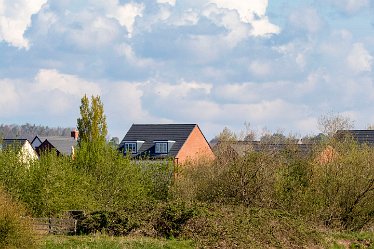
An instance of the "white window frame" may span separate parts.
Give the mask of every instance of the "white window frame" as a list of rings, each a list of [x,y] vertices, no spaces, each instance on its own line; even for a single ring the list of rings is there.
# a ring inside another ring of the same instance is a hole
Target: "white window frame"
[[[125,153],[130,152],[133,154],[136,154],[137,152],[137,143],[135,142],[126,142],[124,145],[124,151]]]
[[[158,154],[167,154],[168,152],[168,143],[166,142],[156,142],[155,145],[155,153]]]

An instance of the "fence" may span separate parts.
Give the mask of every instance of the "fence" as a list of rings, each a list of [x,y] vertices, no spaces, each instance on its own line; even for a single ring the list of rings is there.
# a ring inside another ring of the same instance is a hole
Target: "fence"
[[[60,235],[75,234],[77,230],[77,220],[73,219],[61,218],[62,219],[56,218],[30,218],[30,219],[35,231],[39,234],[56,234]]]

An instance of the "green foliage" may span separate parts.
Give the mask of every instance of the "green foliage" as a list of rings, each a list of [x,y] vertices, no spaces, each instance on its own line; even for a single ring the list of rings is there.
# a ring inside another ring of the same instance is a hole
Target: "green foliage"
[[[184,227],[180,236],[183,238],[192,238],[196,243],[198,248],[321,248],[321,236],[310,226],[306,226],[302,220],[287,212],[262,208],[252,208],[241,205],[225,205],[210,203],[208,204],[201,204],[197,207],[199,214],[191,219]]]
[[[89,100],[86,95],[81,99],[80,113],[81,117],[77,119],[77,123],[79,134],[79,142],[100,143],[104,143],[106,139],[107,129],[106,118],[104,114],[104,108],[99,96],[91,96],[91,105]]]
[[[335,159],[323,165],[316,163],[313,166],[312,186],[310,191],[311,197],[314,201],[312,205],[315,209],[316,219],[323,220],[326,225],[331,226],[342,226],[346,229],[355,230],[360,229],[374,220],[374,169],[373,165],[374,157],[374,149],[367,146],[360,145],[348,139],[343,142],[335,142],[332,144],[337,156]]]
[[[122,215],[117,212],[103,211],[95,211],[83,217],[83,219],[79,220],[78,223],[77,233],[86,235],[99,233],[106,234],[110,236],[120,236],[127,235],[134,227],[134,225],[130,223],[128,218]]]
[[[173,184],[174,180],[174,176],[177,166],[171,160],[151,161],[138,161],[137,166],[141,168],[143,183],[151,197],[157,200],[166,201],[170,196],[170,188]]]
[[[274,201],[277,207],[283,210],[288,210],[298,214],[307,213],[311,210],[304,208],[310,206],[308,197],[306,194],[310,185],[310,179],[312,175],[312,168],[310,162],[311,159],[292,150],[292,145],[288,149],[279,155],[279,165],[276,173],[276,179],[274,187]]]
[[[63,210],[81,209],[85,209],[89,208],[90,198],[85,179],[86,177],[75,170],[69,157],[59,157],[54,152],[43,154],[38,161],[35,161],[26,171],[26,177],[23,179],[25,184],[22,195],[19,199],[23,201],[34,216],[43,217],[48,217],[55,216]]]
[[[23,249],[36,248],[36,240],[30,224],[28,223],[26,219],[20,217],[26,214],[25,213],[20,205],[11,200],[11,198],[0,187],[0,248],[5,249],[16,248]]]
[[[267,206],[270,198],[274,180],[274,174],[276,162],[276,157],[270,152],[265,152],[261,153],[253,151],[242,157],[233,156],[232,158],[225,156],[217,156],[218,159],[210,165],[195,165],[187,168],[182,172],[182,176],[176,182],[176,195],[185,199],[195,199],[199,201],[210,202],[216,202],[228,204],[239,204]]]
[[[165,237],[169,238],[174,237],[178,237],[181,232],[183,227],[190,219],[196,215],[194,209],[188,206],[183,202],[178,201],[176,202],[172,202],[168,203],[161,211],[160,215],[156,219],[154,227],[158,234]]]

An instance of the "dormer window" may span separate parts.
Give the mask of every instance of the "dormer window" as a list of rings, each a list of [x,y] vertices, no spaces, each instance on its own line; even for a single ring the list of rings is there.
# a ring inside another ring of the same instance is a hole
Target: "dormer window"
[[[138,141],[125,141],[123,148],[125,154],[129,152],[129,153],[133,154],[137,154],[141,148],[144,143],[144,141],[136,140]]]
[[[158,141],[154,141],[155,147],[155,154],[168,154],[170,151],[175,142],[176,141],[168,140],[160,140]]]
[[[155,145],[155,153],[158,154],[167,154],[168,152],[168,143],[166,142],[156,142]]]
[[[125,143],[124,146],[124,151],[125,153],[130,152],[128,153],[136,154],[137,152],[137,143],[135,142],[131,142],[129,143]]]

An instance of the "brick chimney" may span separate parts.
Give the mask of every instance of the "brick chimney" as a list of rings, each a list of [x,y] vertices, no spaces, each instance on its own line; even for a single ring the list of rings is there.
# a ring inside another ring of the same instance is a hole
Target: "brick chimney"
[[[72,132],[71,130],[71,137],[75,139],[76,140],[78,140],[78,137],[79,133],[75,128]]]

